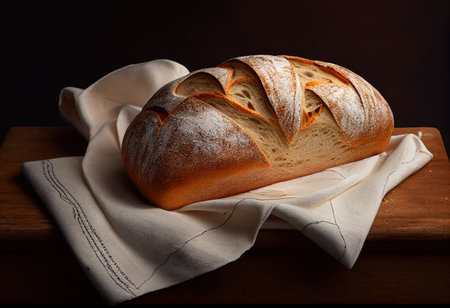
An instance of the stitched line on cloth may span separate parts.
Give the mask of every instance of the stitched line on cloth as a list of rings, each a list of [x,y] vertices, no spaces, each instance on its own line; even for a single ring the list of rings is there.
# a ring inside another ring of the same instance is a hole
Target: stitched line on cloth
[[[330,206],[332,213],[334,222],[326,221],[328,220],[313,221],[307,224],[302,228],[301,232],[304,232],[306,228],[307,228],[312,225],[316,225],[320,223],[325,223],[333,225],[337,227],[340,236],[344,244],[344,249],[341,255],[336,259],[340,262],[345,255],[347,248],[347,244],[340,227],[338,223],[337,222],[333,205],[331,200],[329,200]]]
[[[203,235],[208,232],[224,226],[230,219],[234,213],[238,205],[246,199],[240,200],[234,204],[230,214],[218,225],[211,228],[207,229],[187,240],[179,247],[170,253],[168,255],[164,261],[153,270],[152,274],[139,285],[135,285],[120,268],[111,255],[100,237],[92,226],[82,208],[76,199],[58,179],[55,174],[53,169],[53,165],[51,161],[45,159],[42,163],[44,177],[57,192],[62,200],[72,206],[74,218],[78,223],[82,232],[94,253],[97,258],[116,285],[135,296],[137,296],[129,288],[128,284],[122,280],[122,278],[137,289],[139,289],[147,282],[152,279],[157,271],[167,264],[171,257],[188,245],[193,240]],[[118,273],[114,270],[113,265],[117,269]]]
[[[229,221],[231,217],[234,213],[238,205],[246,199],[242,199],[234,204],[232,209],[230,213],[223,222],[222,222],[218,225],[205,230],[187,240],[177,248],[170,253],[168,255],[162,263],[155,267],[151,275],[147,278],[140,284],[138,288],[139,288],[153,278],[157,271],[167,264],[171,257],[182,250],[183,249],[193,240],[201,236],[210,231],[218,229],[222,227]]]
[[[60,198],[66,203],[70,204],[74,213],[74,218],[78,223],[82,232],[98,260],[103,266],[108,274],[114,282],[117,285],[125,291],[132,294],[133,296],[137,296],[129,289],[129,283],[135,287],[137,286],[133,283],[114,260],[101,238],[91,224],[81,206],[71,193],[62,184],[55,175],[52,162],[46,159],[42,164],[43,175],[50,184],[58,193]],[[127,280],[128,284],[123,280]]]
[[[347,246],[347,244],[340,227],[338,223],[337,222],[333,205],[331,200],[329,200],[331,209],[332,210],[333,218],[335,224],[338,229],[340,235],[344,243],[344,250],[342,254],[338,259],[340,261],[344,256],[346,252]]]
[[[386,178],[381,196],[381,199],[383,199],[385,195],[385,192],[388,181],[391,175],[395,173],[398,169],[400,167],[397,167],[397,168],[390,172]],[[408,161],[404,162],[401,163],[400,166],[406,164],[413,162],[417,157],[420,154],[424,154],[430,156],[431,156],[430,154],[424,151],[420,150],[421,151],[416,152],[416,156],[415,154],[412,159]]]

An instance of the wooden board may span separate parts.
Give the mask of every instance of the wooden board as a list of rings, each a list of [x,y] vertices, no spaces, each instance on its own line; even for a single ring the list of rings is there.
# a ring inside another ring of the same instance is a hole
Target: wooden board
[[[421,133],[423,142],[434,156],[431,162],[400,184],[384,198],[357,263],[351,271],[346,270],[297,231],[261,231],[253,248],[236,261],[217,270],[176,286],[148,294],[131,302],[136,303],[335,303],[433,303],[450,302],[450,166],[439,131],[429,127],[395,128],[394,134]],[[0,302],[23,303],[87,302],[104,303],[82,272],[49,214],[21,173],[22,162],[60,157],[83,155],[87,144],[76,131],[68,127],[12,127],[0,149],[0,269],[5,274],[0,282]]]

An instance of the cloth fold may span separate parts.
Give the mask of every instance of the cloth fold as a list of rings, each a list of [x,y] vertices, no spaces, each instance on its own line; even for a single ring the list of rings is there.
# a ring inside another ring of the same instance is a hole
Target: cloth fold
[[[175,211],[166,211],[148,203],[139,193],[127,176],[120,154],[121,141],[128,125],[146,102],[163,84],[189,73],[185,66],[169,60],[156,60],[148,62],[130,65],[110,73],[86,89],[67,87],[61,91],[59,105],[60,115],[90,142],[83,157],[68,157],[30,162],[23,164],[23,172],[48,208],[88,276],[109,303],[114,304],[191,279],[235,260],[252,247],[260,229],[296,229],[312,240],[347,268],[353,268],[385,194],[432,159],[432,155],[417,136],[411,134],[392,137],[389,147],[384,153],[307,176],[275,184],[234,196],[191,204]]]

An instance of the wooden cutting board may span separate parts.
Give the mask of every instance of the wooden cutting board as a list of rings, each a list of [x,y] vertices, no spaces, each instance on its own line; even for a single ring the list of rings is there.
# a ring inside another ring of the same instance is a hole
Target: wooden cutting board
[[[409,133],[419,135],[434,157],[427,165],[401,183],[385,196],[357,263],[351,271],[344,270],[332,259],[297,231],[261,231],[253,248],[236,262],[182,284],[146,295],[132,302],[168,303],[172,302],[195,303],[217,302],[256,303],[385,303],[450,302],[450,165],[439,131],[431,127],[394,128],[394,135]],[[71,127],[13,127],[7,135],[0,149],[0,271],[12,274],[13,280],[1,278],[0,287],[9,292],[0,292],[0,302],[59,302],[103,302],[76,264],[64,239],[45,208],[21,173],[22,162],[53,158],[83,155],[87,145],[86,141]],[[51,281],[47,278],[40,280],[32,275],[34,283],[30,283],[29,275],[14,275],[17,271],[36,270],[40,267],[47,277],[55,277]],[[325,282],[312,276],[304,267],[292,270],[292,264],[308,262],[309,271],[314,267],[315,273],[327,278]],[[385,279],[404,280],[402,286],[386,283]],[[76,287],[71,287],[73,282],[63,275],[69,270]],[[211,283],[221,285],[219,289],[211,289]],[[326,291],[334,297],[322,296]],[[398,292],[409,292],[409,296],[402,295]],[[80,292],[87,296],[80,297]]]

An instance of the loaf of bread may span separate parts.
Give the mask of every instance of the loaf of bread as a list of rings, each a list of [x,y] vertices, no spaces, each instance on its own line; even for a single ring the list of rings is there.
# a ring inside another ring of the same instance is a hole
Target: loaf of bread
[[[360,76],[338,65],[291,56],[256,55],[233,58],[215,67],[198,70],[165,85],[153,96],[134,119],[125,133],[122,145],[122,155],[126,169],[132,181],[145,198],[155,205],[168,210],[173,210],[194,202],[230,196],[271,184],[310,174],[335,166],[362,159],[383,152],[389,143],[394,124],[393,116],[389,106],[380,93]]]

